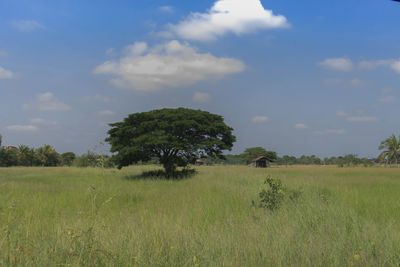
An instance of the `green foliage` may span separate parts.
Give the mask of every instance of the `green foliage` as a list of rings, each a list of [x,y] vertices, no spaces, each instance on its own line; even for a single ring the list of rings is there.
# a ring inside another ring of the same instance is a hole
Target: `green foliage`
[[[75,158],[73,165],[77,167],[91,167],[110,168],[114,168],[115,166],[114,159],[112,158],[108,155],[98,154],[92,151],[88,151],[88,152],[80,156]]]
[[[268,151],[265,149],[261,147],[254,147],[250,148],[247,148],[240,156],[247,161],[247,164],[250,164],[254,158],[260,157],[261,156],[265,156],[267,159],[268,157],[269,162],[275,162],[277,159],[277,153],[272,151]]]
[[[281,180],[277,180],[273,179],[269,176],[265,180],[264,184],[268,185],[267,189],[263,188],[261,192],[259,194],[259,207],[265,208],[274,211],[278,209],[283,201],[285,197],[285,190],[282,184]]]
[[[232,134],[233,129],[227,126],[224,122],[223,117],[205,111],[182,108],[176,109],[163,109],[146,112],[131,114],[121,122],[110,124],[112,128],[108,131],[109,137],[105,140],[111,144],[111,152],[116,153],[115,158],[119,168],[135,163],[142,162],[147,162],[156,157],[163,166],[167,177],[169,177],[173,175],[177,167],[185,167],[189,164],[193,164],[196,159],[208,157],[215,158],[223,158],[222,151],[231,149],[236,139]]]
[[[76,157],[76,155],[72,152],[67,152],[62,154],[61,155],[61,161],[63,166],[72,166],[73,163]]]
[[[12,149],[4,148],[0,147],[0,167],[6,167],[17,166],[18,164],[18,153],[16,150]]]
[[[400,157],[400,137],[398,138],[393,134],[392,136],[381,142],[380,147],[379,145],[379,150],[381,150],[386,149],[380,154],[379,158],[387,164],[391,164],[393,163],[397,165]]]
[[[47,167],[53,167],[58,166],[61,162],[61,158],[60,156],[55,150],[52,146],[46,144],[41,147],[40,146],[37,150],[37,156],[40,163],[40,165]]]

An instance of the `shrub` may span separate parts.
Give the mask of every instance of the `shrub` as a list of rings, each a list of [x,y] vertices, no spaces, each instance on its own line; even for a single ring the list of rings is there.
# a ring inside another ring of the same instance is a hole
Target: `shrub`
[[[290,200],[292,203],[297,201],[301,195],[301,190],[292,190],[288,188],[282,184],[281,180],[272,178],[268,176],[265,181],[264,184],[268,185],[268,188],[263,188],[259,195],[259,207],[273,211],[277,210],[286,199]]]

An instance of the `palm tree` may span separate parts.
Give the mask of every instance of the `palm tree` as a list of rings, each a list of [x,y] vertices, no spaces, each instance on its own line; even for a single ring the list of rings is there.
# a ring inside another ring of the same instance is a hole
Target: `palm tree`
[[[385,149],[386,150],[382,152],[379,157],[380,159],[384,159],[387,165],[394,162],[397,166],[400,155],[400,137],[398,138],[393,134],[392,136],[381,142],[380,147],[379,145],[379,150]]]

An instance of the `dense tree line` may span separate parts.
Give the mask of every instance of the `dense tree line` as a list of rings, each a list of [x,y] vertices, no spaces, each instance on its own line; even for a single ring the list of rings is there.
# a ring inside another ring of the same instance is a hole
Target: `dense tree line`
[[[36,149],[23,145],[16,147],[0,147],[0,167],[23,166],[38,166],[47,167],[66,166],[89,167],[115,167],[111,157],[107,155],[101,155],[90,151],[87,153],[80,156],[75,155],[73,152],[59,153],[50,145],[44,145]]]

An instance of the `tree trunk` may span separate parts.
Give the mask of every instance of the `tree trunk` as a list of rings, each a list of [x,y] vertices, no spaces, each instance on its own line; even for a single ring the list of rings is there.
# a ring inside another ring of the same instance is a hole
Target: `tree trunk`
[[[172,177],[173,177],[174,171],[175,173],[176,168],[175,164],[171,163],[164,163],[163,166],[165,170],[166,174],[166,178],[168,178],[168,179]]]

